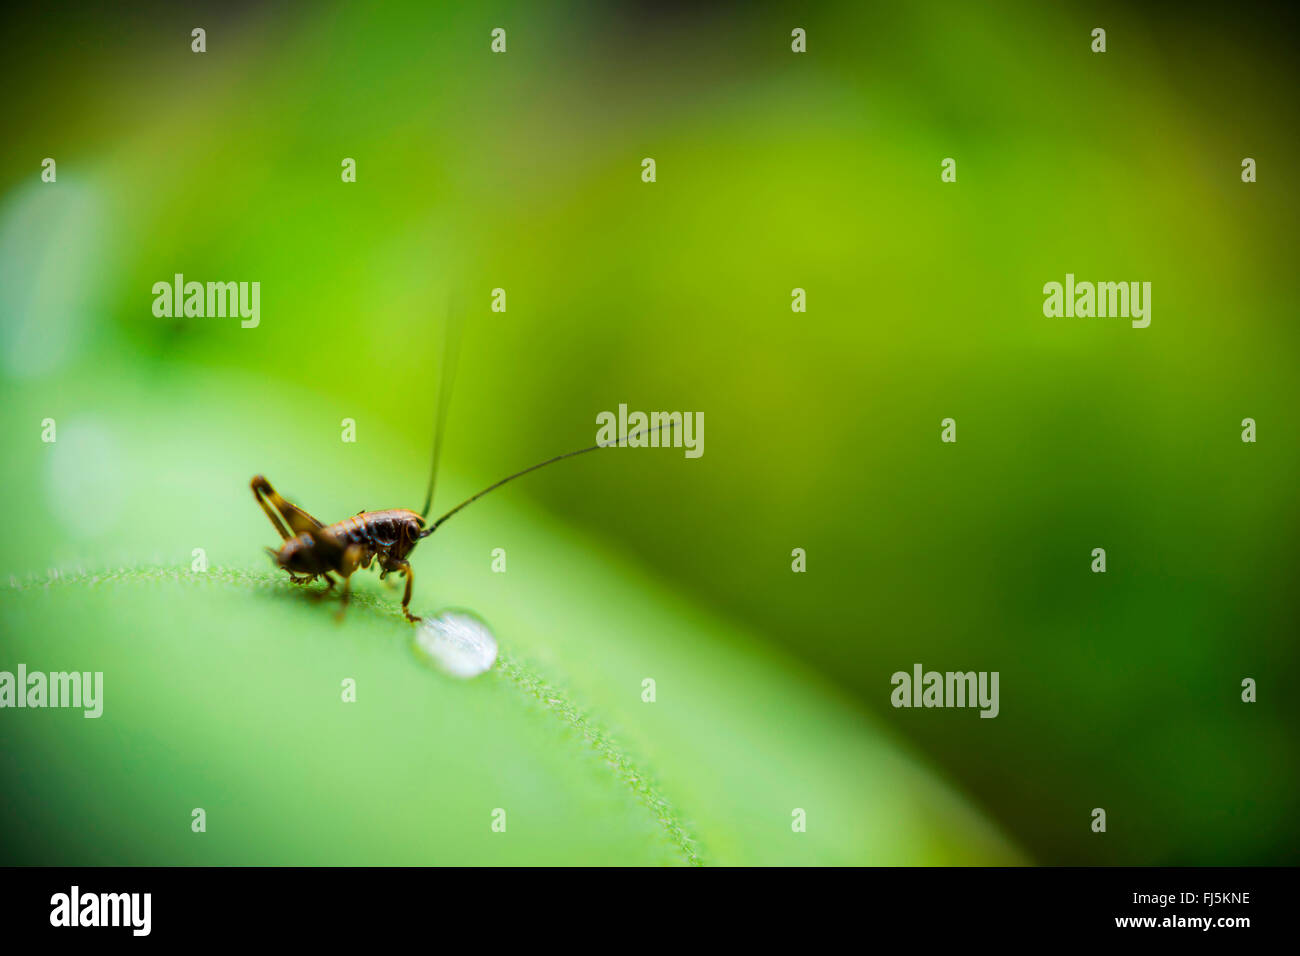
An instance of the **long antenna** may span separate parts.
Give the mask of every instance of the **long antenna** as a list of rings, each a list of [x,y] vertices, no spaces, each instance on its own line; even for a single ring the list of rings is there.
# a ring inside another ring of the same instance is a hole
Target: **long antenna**
[[[439,518],[419,535],[422,538],[432,534],[440,525],[452,516],[482,497],[513,480],[538,469],[565,459],[607,447],[617,447],[639,435],[657,431],[665,427],[672,429],[676,423],[671,422],[649,428],[637,430],[616,441],[598,443],[594,445],[552,457],[508,476],[496,482],[462,502]]]
[[[454,322],[449,295],[446,311],[446,320],[437,407],[435,415],[435,431],[430,474],[426,497],[420,516],[425,519],[431,509],[445,431],[445,427],[460,346],[460,325]]]

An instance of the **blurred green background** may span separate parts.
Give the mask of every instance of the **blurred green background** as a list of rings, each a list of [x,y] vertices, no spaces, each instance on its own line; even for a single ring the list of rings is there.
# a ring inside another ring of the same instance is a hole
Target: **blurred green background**
[[[692,852],[596,763],[611,761],[570,716],[581,711],[651,774],[707,862],[975,862],[1233,864],[1296,862],[1300,773],[1292,681],[1297,663],[1297,429],[1293,23],[1278,11],[1023,2],[983,5],[350,4],[93,8],[6,14],[6,148],[0,156],[0,394],[8,532],[0,551],[4,668],[106,669],[106,732],[70,713],[0,713],[9,815],[4,855],[22,862],[683,862]],[[325,521],[366,509],[420,506],[449,293],[465,326],[437,504],[448,505],[513,469],[592,441],[597,413],[619,407],[703,411],[706,454],[606,452],[539,472],[467,511],[415,552],[415,611],[470,606],[491,622],[514,669],[461,685],[418,668],[390,593],[369,576],[345,625],[274,580],[261,549],[276,537],[246,488],[256,471]],[[924,667],[1001,672],[1001,714],[890,708],[891,673]],[[1152,323],[1043,317],[1041,287],[1070,273],[1081,279],[1151,281]],[[261,321],[154,318],[151,287],[179,272],[194,280],[261,281]],[[503,846],[485,826],[503,792],[548,824]],[[187,810],[207,799],[247,817],[195,850]],[[362,671],[363,719],[337,705],[339,667]],[[641,678],[675,675],[655,706],[640,702]],[[573,713],[526,691],[538,679],[562,688]],[[812,802],[809,832],[791,842],[790,809]],[[206,584],[187,571],[199,546],[218,572]],[[183,804],[180,830],[163,837],[154,821]],[[491,28],[507,29],[508,53],[489,53]],[[511,555],[506,576],[488,569],[496,546]],[[1092,548],[1107,549],[1108,573],[1090,574]],[[1242,678],[1258,680],[1259,703],[1240,702]],[[1092,808],[1108,810],[1108,833],[1089,831]],[[808,30],[808,53],[790,53],[794,26]],[[808,313],[790,312],[792,288],[807,289]],[[958,443],[938,441],[944,417],[956,418]],[[1108,53],[1088,49],[1095,26],[1108,30]],[[940,183],[942,158],[957,159],[957,183]],[[807,549],[808,573],[790,573],[794,547]],[[39,181],[45,156],[57,159],[58,183]],[[1258,421],[1258,443],[1240,441],[1242,418]],[[190,52],[193,27],[207,29],[207,53]],[[1240,182],[1245,156],[1258,161],[1259,182]],[[342,158],[356,158],[357,183],[340,182]],[[340,442],[341,419],[356,419],[357,443]],[[39,441],[45,417],[58,422],[57,444]]]

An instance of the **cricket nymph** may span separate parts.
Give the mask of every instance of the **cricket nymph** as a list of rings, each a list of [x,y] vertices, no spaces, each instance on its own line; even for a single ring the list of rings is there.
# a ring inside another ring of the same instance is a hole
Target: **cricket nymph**
[[[343,605],[347,603],[350,593],[350,577],[358,569],[368,569],[377,559],[382,579],[395,570],[407,577],[402,609],[409,621],[419,621],[409,610],[413,581],[411,570],[406,558],[424,534],[424,518],[407,508],[361,513],[327,526],[280,496],[265,477],[258,475],[251,480],[251,487],[256,499],[285,540],[278,551],[268,548],[277,565],[287,572],[294,583],[307,583],[324,576],[331,589],[335,583],[332,573],[343,577]]]
[[[429,523],[427,517],[433,499],[439,448],[436,444],[423,512],[418,513],[404,508],[361,513],[327,526],[282,497],[261,474],[254,477],[250,482],[255,498],[283,539],[280,549],[267,548],[278,566],[286,571],[294,583],[309,583],[324,576],[331,590],[335,584],[334,573],[343,579],[341,615],[349,600],[351,574],[377,563],[383,579],[391,572],[399,572],[407,579],[401,609],[411,623],[421,620],[409,611],[413,583],[412,570],[407,559],[418,542],[438,529],[445,521],[484,496],[519,477],[556,462],[603,448],[616,447],[644,432],[657,432],[662,425],[640,430],[614,442],[603,442],[547,459],[497,481]]]

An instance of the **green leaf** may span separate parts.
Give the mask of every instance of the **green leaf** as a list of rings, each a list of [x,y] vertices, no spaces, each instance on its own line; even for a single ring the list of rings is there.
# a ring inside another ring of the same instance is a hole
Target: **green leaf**
[[[213,404],[206,396],[240,392],[202,380],[168,385],[167,420],[187,425],[158,435],[152,393],[133,398],[123,389],[99,391],[93,417],[68,415],[53,446],[18,445],[7,475],[32,504],[14,517],[15,528],[61,570],[15,573],[0,591],[4,670],[103,672],[103,715],[89,720],[78,710],[6,709],[0,761],[10,813],[25,824],[6,831],[3,862],[66,864],[892,864],[1017,862],[1020,855],[991,825],[850,700],[788,655],[673,593],[624,556],[544,515],[515,493],[495,496],[450,522],[413,554],[415,612],[466,607],[488,622],[502,649],[494,668],[476,679],[458,680],[427,666],[399,609],[400,594],[361,571],[347,616],[336,621],[337,596],[289,583],[261,551],[276,539],[246,485],[253,471],[314,488],[314,500],[292,499],[329,521],[358,509],[405,505],[393,488],[419,485],[420,465],[414,451],[381,470],[304,468],[354,451],[285,432],[259,411],[277,404],[269,391]],[[76,482],[114,506],[92,530]],[[8,406],[15,426],[41,420],[34,400],[18,398]],[[108,567],[113,549],[168,558]],[[482,483],[450,472],[448,500]],[[339,504],[363,485],[394,497]],[[190,569],[196,546],[214,562],[205,572]],[[507,572],[492,573],[491,552],[506,549]],[[206,813],[206,833],[190,830],[195,807]],[[345,679],[356,681],[356,702],[342,700]],[[791,828],[795,810],[806,813],[806,833]],[[506,832],[491,829],[497,809],[505,810]],[[642,700],[646,679],[655,681],[655,702]],[[388,436],[371,434],[372,448],[385,448]]]
[[[25,781],[18,804],[30,824],[12,849],[17,861],[72,863],[854,863],[1006,862],[1014,855],[969,811],[813,677],[761,646],[742,651],[724,626],[559,541],[562,571],[523,585],[552,593],[535,614],[528,596],[517,596],[494,615],[504,652],[489,675],[463,682],[421,665],[395,595],[361,593],[342,622],[334,620],[335,599],[264,572],[147,568],[71,576],[12,589],[5,599],[8,657],[33,669],[104,671],[103,717],[86,720],[79,711],[15,710],[7,714],[13,778]],[[207,813],[207,833],[190,833],[190,812],[199,806]],[[807,811],[807,833],[791,832],[791,811]],[[642,702],[642,677],[656,680],[656,702]],[[342,702],[342,679],[356,680],[357,702]],[[489,828],[495,808],[506,809],[506,833]],[[565,625],[561,594],[567,589],[576,610]]]

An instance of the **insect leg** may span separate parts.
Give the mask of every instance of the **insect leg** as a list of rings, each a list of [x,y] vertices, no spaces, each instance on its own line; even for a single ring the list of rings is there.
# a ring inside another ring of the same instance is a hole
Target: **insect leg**
[[[402,610],[408,620],[413,623],[417,623],[422,619],[411,614],[409,610],[409,604],[412,596],[413,580],[413,574],[409,563],[403,561],[399,563],[395,561],[393,569],[405,575],[406,581],[405,590],[402,602]]]
[[[336,616],[338,620],[342,620],[350,599],[350,583],[351,577],[361,563],[364,555],[364,550],[360,544],[351,544],[344,551],[340,563],[340,567],[335,571],[343,578],[343,586],[341,596],[341,604]]]
[[[343,585],[341,595],[341,603],[339,609],[336,614],[336,619],[341,621],[343,618],[350,599],[350,576],[343,577]]]
[[[286,541],[294,535],[314,531],[323,527],[322,523],[306,512],[284,499],[261,474],[251,480],[250,485],[258,502]],[[283,524],[275,513],[277,510],[284,519]],[[292,536],[285,528],[286,523],[293,532]]]
[[[283,540],[288,540],[291,536],[278,515],[263,497],[260,492],[259,481],[265,484],[265,479],[258,476],[252,480],[251,485],[256,500],[276,529],[281,535]],[[266,487],[270,487],[268,483]]]

